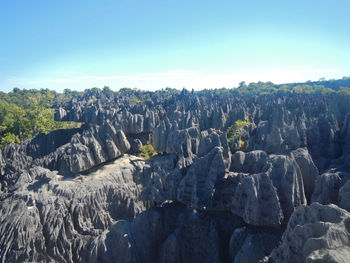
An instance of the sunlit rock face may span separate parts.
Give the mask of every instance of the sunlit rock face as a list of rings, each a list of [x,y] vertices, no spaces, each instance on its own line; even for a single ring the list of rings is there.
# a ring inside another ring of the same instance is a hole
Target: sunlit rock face
[[[350,243],[350,231],[349,227],[350,219],[350,213],[342,209],[335,205],[323,205],[315,203],[309,206],[300,206],[291,217],[282,238],[282,243],[272,253],[272,257],[273,262],[347,262],[350,257],[349,249]]]
[[[85,246],[104,231],[112,224],[122,219],[130,220],[142,211],[146,210],[147,205],[139,199],[142,188],[138,183],[141,171],[146,165],[143,160],[132,156],[124,155],[123,157],[83,174],[71,178],[62,176],[45,168],[37,167],[32,168],[18,176],[24,178],[16,190],[1,201],[1,219],[0,230],[2,234],[0,238],[0,248],[1,256],[8,262],[15,262],[24,260],[37,262],[56,261],[60,262],[83,261]]]
[[[168,96],[160,93],[149,93],[149,99],[138,101],[142,94],[127,92],[97,92],[88,93],[57,106],[55,117],[58,121],[84,122],[81,128],[55,131],[0,149],[0,260],[4,262],[265,262],[350,262],[350,256],[347,252],[349,238],[350,118],[350,99],[343,95],[326,96],[302,94],[251,96],[200,94],[185,92]],[[159,154],[146,161],[137,155],[148,141]],[[228,138],[227,130],[236,120],[249,120],[233,138]]]

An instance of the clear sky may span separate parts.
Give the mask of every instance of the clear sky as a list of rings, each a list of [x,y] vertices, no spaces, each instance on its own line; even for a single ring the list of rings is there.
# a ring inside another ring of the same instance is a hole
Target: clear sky
[[[198,1],[182,0],[61,0],[57,1],[31,0],[5,0],[0,2],[0,91],[11,91],[14,87],[23,88],[47,88],[61,91],[65,88],[80,90],[87,88],[108,86],[114,90],[124,87],[147,89],[158,89],[168,87],[193,89],[235,87],[241,81],[271,81],[275,83],[336,78],[350,75],[350,0],[294,0],[288,1],[274,0],[238,1],[202,0]]]

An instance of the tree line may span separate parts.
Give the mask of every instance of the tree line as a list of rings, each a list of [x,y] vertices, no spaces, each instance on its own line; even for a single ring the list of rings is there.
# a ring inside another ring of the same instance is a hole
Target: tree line
[[[54,110],[51,108],[54,103],[68,99],[64,94],[60,94],[50,90],[46,89],[37,90],[33,89],[29,90],[15,88],[9,93],[0,92],[0,147],[3,147],[9,144],[16,143],[34,136],[40,133],[44,133],[46,134],[54,130],[67,128],[76,126],[76,124],[65,122],[58,122],[54,121]]]
[[[40,133],[48,133],[54,130],[68,128],[79,127],[80,123],[58,122],[54,121],[54,113],[53,106],[62,103],[69,101],[73,97],[80,97],[85,95],[89,95],[93,96],[101,92],[107,94],[114,93],[107,85],[103,89],[96,88],[88,89],[81,91],[74,91],[67,89],[60,93],[47,89],[32,89],[28,90],[15,88],[9,93],[0,92],[0,148],[10,144],[19,142],[37,135]],[[336,80],[326,80],[322,79],[314,82],[308,81],[304,83],[293,83],[278,85],[271,82],[265,82],[249,83],[241,82],[237,88],[226,88],[196,91],[192,90],[191,95],[195,94],[200,96],[210,94],[230,96],[252,95],[257,96],[278,93],[288,94],[293,93],[301,93],[327,95],[332,94],[345,94],[350,96],[350,77],[346,77]],[[139,103],[143,103],[153,99],[154,95],[169,100],[174,97],[190,93],[184,89],[181,91],[171,88],[167,88],[153,92],[148,92],[135,89],[123,88],[118,92],[121,96],[125,96],[129,97],[131,106]]]

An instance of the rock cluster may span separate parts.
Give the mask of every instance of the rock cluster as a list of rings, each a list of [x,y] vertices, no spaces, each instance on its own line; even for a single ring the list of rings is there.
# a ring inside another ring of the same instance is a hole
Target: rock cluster
[[[56,107],[55,120],[83,122],[81,128],[55,131],[0,149],[0,261],[5,262],[249,262],[349,262],[350,256],[346,250],[349,246],[350,176],[350,99],[343,95],[322,95],[278,94],[255,97],[188,93],[184,90],[181,94],[147,93],[148,97],[138,92],[88,92]],[[135,156],[148,141],[159,154],[148,161]],[[229,139],[226,132],[236,121],[246,119],[250,122],[236,132],[240,135]]]
[[[311,206],[300,206],[295,213],[291,217],[282,238],[281,244],[272,253],[271,262],[284,262],[288,263],[297,262],[348,262],[350,257],[349,246],[350,248],[350,213],[334,205],[325,206],[314,202]]]
[[[242,226],[243,222],[240,218],[229,214],[209,214],[198,212],[178,203],[166,204],[162,207],[152,208],[141,214],[134,220],[130,222],[121,220],[112,226],[93,241],[90,248],[89,262],[174,262],[225,262],[228,258],[228,254],[221,248],[225,246],[227,252],[230,237],[228,233],[238,227]]]
[[[145,164],[142,160],[131,156],[125,156],[119,159],[93,171],[86,175],[82,175],[71,178],[64,177],[47,169],[39,167],[32,168],[20,175],[22,183],[16,190],[1,201],[0,212],[1,216],[0,225],[0,254],[3,262],[18,262],[22,261],[45,262],[53,261],[60,262],[86,262],[85,247],[117,220],[126,219],[131,220],[139,213],[147,208],[147,204],[139,200],[142,188],[138,183],[141,172]]]

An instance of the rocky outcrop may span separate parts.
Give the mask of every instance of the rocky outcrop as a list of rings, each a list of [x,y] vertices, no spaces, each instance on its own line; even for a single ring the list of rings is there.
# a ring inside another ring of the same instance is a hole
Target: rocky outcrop
[[[304,262],[349,262],[350,258],[349,248],[350,246],[350,214],[346,211],[334,205],[323,205],[315,203],[309,206],[301,206],[290,218],[287,228],[282,237],[282,241],[278,248],[273,251],[271,257],[271,262],[281,262],[285,263]]]
[[[148,104],[132,103],[128,97],[129,101],[125,101],[126,97],[118,97],[113,93],[109,93],[108,96],[103,92],[94,92],[92,93],[86,94],[81,98],[78,99],[74,98],[64,105],[58,105],[55,115],[55,120],[60,121],[71,121],[89,123],[102,126],[104,125],[106,121],[117,124],[123,131],[126,134],[150,133],[159,122],[159,114],[161,114],[156,107],[152,107],[153,104],[150,100]],[[134,106],[130,110],[130,105]]]
[[[350,212],[350,180],[347,180],[345,184],[339,189],[339,195],[338,199],[339,203],[338,203],[341,208],[345,209]]]
[[[92,90],[56,106],[55,120],[83,122],[82,128],[57,131],[0,149],[0,261],[5,262],[217,262],[284,262],[325,261],[348,262],[348,212],[338,207],[349,210],[350,140],[350,100],[344,95],[277,94],[262,96],[238,96],[188,92],[184,90],[179,94],[169,94],[165,91],[151,92],[128,91],[118,92]],[[226,130],[237,121],[246,119],[250,122],[239,130],[239,142],[227,137]],[[149,160],[142,160],[136,156],[148,140],[159,154]],[[318,203],[335,205],[323,206]]]
[[[302,179],[302,175],[296,161],[289,157],[284,155],[268,155],[261,151],[254,151],[249,153],[237,152],[232,156],[232,160],[231,171],[235,173],[228,175],[227,182],[233,185],[231,208],[232,212],[241,216],[248,223],[254,225],[277,226],[285,222],[298,206],[306,203]]]
[[[229,161],[226,156],[224,148],[217,133],[206,134],[202,133],[198,154],[191,165],[183,172],[176,167],[176,158],[167,163],[167,157],[157,157],[151,167],[156,167],[149,173],[147,181],[151,183],[146,189],[153,189],[148,192],[148,198],[159,203],[169,200],[179,201],[189,207],[203,210],[228,211],[240,216],[249,224],[261,226],[272,226],[277,227],[285,223],[297,207],[306,203],[304,191],[302,169],[305,176],[314,176],[303,165],[301,169],[293,155],[269,155],[262,151],[253,151],[248,153],[236,152]],[[299,164],[306,165],[313,171],[317,170],[305,149],[297,150],[304,153],[298,157]],[[205,149],[209,151],[205,155]],[[230,163],[230,171],[227,169]]]
[[[224,244],[228,244],[230,236],[227,233],[242,225],[242,221],[237,217],[227,214],[209,214],[198,212],[176,203],[167,204],[160,208],[153,208],[139,215],[131,222],[123,221],[119,221],[92,242],[89,250],[88,262],[177,262],[226,262],[228,255],[221,249]]]
[[[300,169],[302,175],[303,181],[304,191],[307,199],[310,204],[310,202],[312,193],[314,192],[315,184],[315,182],[319,174],[318,170],[314,163],[313,162],[312,158],[308,152],[309,151],[305,148],[300,148],[291,152],[292,157],[294,158],[296,162]]]
[[[171,154],[176,154],[181,155],[185,158],[193,158],[197,152],[200,134],[198,127],[193,127],[186,129],[180,129],[177,120],[171,123],[167,117],[153,130],[152,137],[152,144],[157,152]]]
[[[86,246],[116,221],[122,219],[132,219],[139,213],[147,208],[147,204],[138,200],[143,186],[136,183],[145,164],[142,160],[129,156],[125,156],[90,173],[73,178],[65,178],[44,168],[37,167],[29,169],[27,173],[20,175],[22,183],[16,192],[1,201],[0,208],[1,213],[0,228],[0,258],[2,262],[19,262],[23,261],[46,262],[50,261],[61,262],[86,262]]]
[[[343,140],[344,143],[346,144],[350,144],[350,113],[347,113],[345,117],[343,126],[340,132],[340,135]]]
[[[271,153],[282,152],[304,147],[308,147],[318,168],[323,172],[325,168],[327,160],[339,157],[342,152],[342,147],[337,141],[347,140],[348,130],[349,99],[343,95],[326,96],[301,94],[277,94],[268,96],[250,97],[224,95],[220,96],[188,94],[170,95],[171,99],[166,99],[159,93],[146,93],[151,97],[143,103],[135,103],[134,100],[138,101],[145,95],[137,93],[115,93],[106,95],[105,91],[98,93],[85,94],[83,98],[73,100],[65,104],[59,105],[56,116],[57,120],[79,121],[97,124],[101,126],[108,120],[119,125],[126,135],[138,133],[154,133],[154,147],[160,146],[159,151],[166,152],[166,143],[164,135],[168,136],[170,131],[163,133],[169,128],[169,122],[173,127],[175,121],[178,131],[193,127],[197,127],[202,131],[212,128],[224,131],[237,120],[244,120],[248,115],[251,125],[245,129],[241,136],[245,142],[243,151],[261,150]]]
[[[56,171],[61,175],[70,176],[86,171],[92,168],[121,156],[130,150],[130,145],[125,135],[122,130],[116,130],[108,121],[104,127],[98,126],[89,127],[85,126],[79,129],[65,130],[55,131],[47,135],[42,134],[30,140],[25,141],[20,144],[11,145],[2,149],[2,154],[6,156],[6,160],[0,172],[4,179],[1,182],[3,191],[7,191],[9,187],[11,188],[18,175],[30,168],[36,166],[48,168],[49,170]]]
[[[177,200],[181,201],[190,207],[202,209],[212,208],[212,197],[215,191],[215,185],[217,181],[224,177],[225,173],[225,165],[223,157],[223,150],[219,147],[215,147],[206,155],[195,160],[189,169],[185,176],[181,181],[178,188],[177,193]]]
[[[315,185],[315,189],[312,195],[312,202],[317,202],[323,204],[338,204],[339,196],[339,190],[346,182],[350,177],[350,173],[345,172],[333,171],[332,170],[319,176],[318,175]]]
[[[240,228],[236,228],[233,232],[230,239],[230,243],[229,254],[230,262],[239,263],[254,263],[262,261],[266,259],[270,254],[275,247],[279,244],[281,237],[283,233],[283,230],[267,229],[262,228],[258,229],[253,228],[244,226]]]

